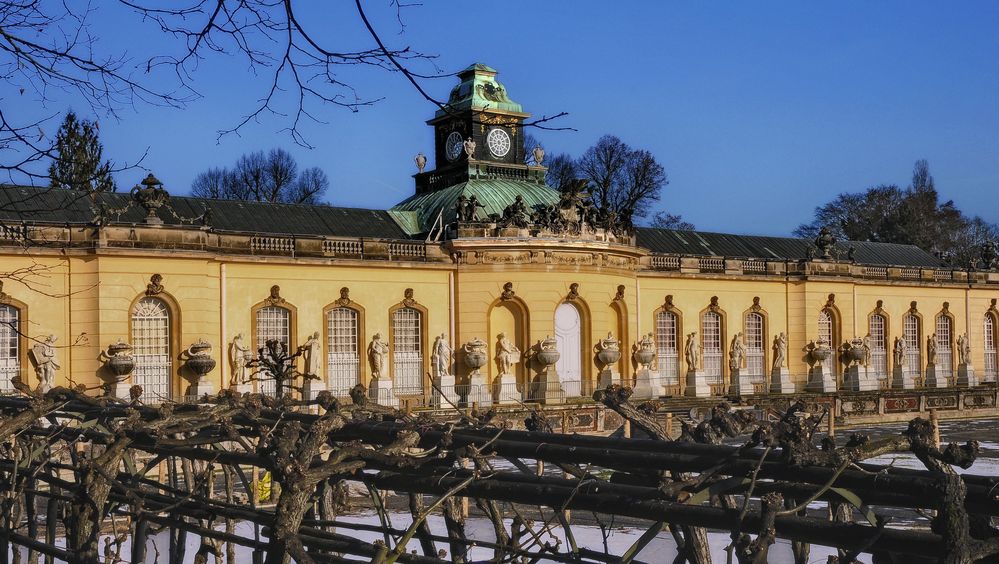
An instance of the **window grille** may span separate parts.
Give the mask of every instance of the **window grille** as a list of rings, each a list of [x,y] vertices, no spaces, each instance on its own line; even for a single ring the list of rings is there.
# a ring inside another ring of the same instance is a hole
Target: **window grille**
[[[352,387],[359,382],[359,373],[360,367],[358,349],[358,313],[354,309],[343,307],[332,308],[327,313],[327,370],[328,382],[331,392],[337,395],[346,395]]]
[[[674,313],[662,311],[656,315],[656,340],[658,368],[664,385],[679,385],[679,368],[677,341],[677,318]]]
[[[939,377],[951,377],[953,373],[951,336],[952,338],[952,326],[950,317],[943,315],[939,315],[936,320],[936,342],[937,346],[936,357],[936,365],[940,372]]]
[[[169,399],[171,395],[172,351],[171,342],[171,316],[167,304],[159,298],[145,297],[138,301],[132,313],[132,341],[135,363],[133,382],[143,388],[143,400],[147,402]]]
[[[907,314],[903,319],[903,336],[906,346],[906,365],[904,368],[905,375],[912,378],[918,378],[921,374],[921,351],[922,341],[919,318],[912,314]]]
[[[751,381],[755,383],[760,383],[764,382],[764,319],[762,315],[758,313],[753,312],[746,314],[744,335],[746,348],[746,366],[745,370]]]
[[[818,320],[818,335],[820,340],[825,342],[829,347],[835,348],[834,339],[834,327],[833,316],[831,312],[825,309],[820,312]],[[831,371],[835,366],[834,353],[823,361],[823,365]]]
[[[393,368],[394,386],[399,394],[423,394],[423,379],[422,375],[423,367],[421,321],[421,312],[413,308],[402,308],[395,311],[392,316],[393,330],[392,346],[393,350]]]
[[[986,314],[984,320],[984,368],[983,381],[990,382],[996,381],[997,377],[997,352],[996,341],[995,320],[991,314]]]
[[[869,324],[869,328],[871,352],[871,368],[874,372],[874,376],[880,380],[887,380],[887,364],[886,319],[882,314],[875,314],[870,317]]]
[[[709,384],[722,384],[722,363],[723,357],[721,327],[721,316],[717,313],[709,311],[703,314],[701,319],[703,360],[703,367],[705,374],[705,381]]]
[[[20,364],[19,335],[18,330],[20,325],[19,310],[11,305],[0,305],[0,393],[10,392],[14,389],[11,379],[20,374]]]
[[[290,354],[290,334],[291,330],[290,323],[290,310],[277,306],[266,306],[256,311],[256,322],[257,350],[266,349],[266,342],[270,340],[276,340],[284,344]],[[276,381],[271,374],[261,373],[256,376],[259,393],[275,396],[277,389]]]

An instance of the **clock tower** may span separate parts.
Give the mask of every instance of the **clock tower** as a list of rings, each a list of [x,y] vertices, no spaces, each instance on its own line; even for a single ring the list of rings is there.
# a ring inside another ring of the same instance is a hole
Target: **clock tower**
[[[510,99],[505,87],[496,80],[497,70],[477,62],[457,74],[460,81],[451,91],[447,103],[426,123],[434,128],[435,142],[435,170],[416,175],[416,194],[436,191],[485,174],[495,174],[502,168],[503,176],[526,177],[537,168],[525,165],[526,149],[524,145],[522,124],[529,115],[523,111],[522,106]]]

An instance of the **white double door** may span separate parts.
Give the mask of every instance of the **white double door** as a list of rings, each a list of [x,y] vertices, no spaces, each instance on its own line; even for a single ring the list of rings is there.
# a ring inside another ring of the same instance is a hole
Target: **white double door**
[[[567,394],[579,393],[582,370],[582,326],[580,312],[573,304],[563,303],[556,308],[554,321],[555,329],[555,337],[560,357],[556,364],[556,369],[561,381],[565,387]]]

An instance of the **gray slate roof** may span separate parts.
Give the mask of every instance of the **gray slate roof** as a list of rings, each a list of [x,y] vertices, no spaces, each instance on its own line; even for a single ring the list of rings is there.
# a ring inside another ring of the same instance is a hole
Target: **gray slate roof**
[[[682,231],[652,228],[638,228],[637,233],[637,244],[656,253],[715,256],[738,258],[752,258],[774,260],[800,260],[806,258],[812,241],[798,238],[736,235],[697,231]],[[851,246],[855,248],[854,259],[860,264],[931,268],[943,266],[938,258],[914,245],[855,241],[844,241],[836,243],[836,252],[842,259],[847,257]]]
[[[264,233],[279,235],[360,237],[394,239],[408,239],[406,233],[387,211],[351,208],[208,199],[172,196],[169,205],[178,216],[189,219],[201,216],[206,206],[210,211],[212,228],[218,231]],[[124,209],[132,199],[128,192],[99,194],[94,202],[85,193],[69,190],[3,185],[0,189],[0,221],[12,223],[88,224],[96,218],[100,202],[109,210]],[[144,224],[145,210],[136,204],[120,215],[110,214],[111,223]],[[161,208],[157,213],[166,225],[184,225],[166,209]]]
[[[420,198],[411,198],[392,211],[337,207],[220,200],[176,196],[170,198],[170,206],[178,216],[189,219],[201,216],[206,206],[211,212],[213,230],[278,235],[360,237],[391,239],[406,239],[410,237],[400,223],[408,223],[393,215],[402,215],[407,203]],[[640,227],[637,231],[637,244],[656,253],[784,260],[806,259],[811,241],[797,238],[736,235],[696,231],[681,231]],[[124,209],[132,199],[127,192],[98,194],[93,202],[86,193],[61,189],[0,185],[0,223],[90,224],[94,221],[100,204],[111,210]],[[837,254],[845,259],[851,246],[855,248],[854,260],[861,264],[934,268],[942,266],[941,261],[929,253],[913,245],[865,242],[841,242],[836,245]],[[145,209],[134,205],[120,215],[111,214],[111,223],[144,224]],[[166,209],[160,209],[158,213],[165,225],[185,225]]]

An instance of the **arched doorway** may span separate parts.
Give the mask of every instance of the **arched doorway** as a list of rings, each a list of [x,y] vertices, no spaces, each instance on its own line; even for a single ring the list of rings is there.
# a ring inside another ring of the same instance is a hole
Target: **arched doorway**
[[[576,396],[581,393],[582,368],[582,320],[579,310],[573,305],[569,303],[562,303],[557,307],[554,318],[555,336],[560,357],[556,365],[556,369],[567,395]]]

